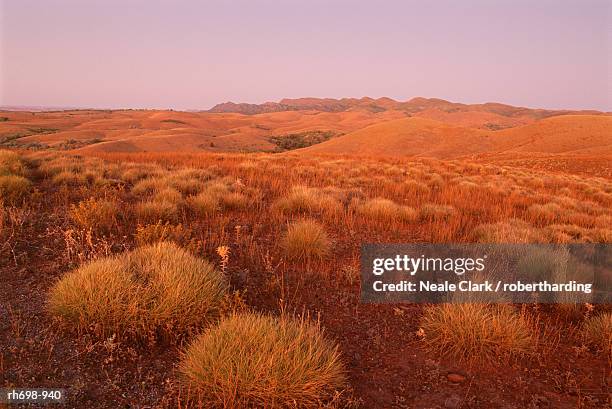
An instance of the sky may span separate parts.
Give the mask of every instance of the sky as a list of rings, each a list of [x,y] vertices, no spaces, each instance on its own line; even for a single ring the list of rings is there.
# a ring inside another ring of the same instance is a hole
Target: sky
[[[257,103],[297,97],[389,97],[403,101],[419,95],[466,103],[501,102],[514,105],[543,108],[594,109],[612,111],[612,0],[432,0],[428,1],[346,0],[121,0],[0,0],[0,105],[63,107],[206,109],[225,101]]]

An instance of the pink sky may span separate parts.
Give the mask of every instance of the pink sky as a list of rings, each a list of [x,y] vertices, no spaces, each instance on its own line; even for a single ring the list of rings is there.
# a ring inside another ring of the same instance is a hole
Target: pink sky
[[[612,110],[612,2],[608,0],[469,0],[461,1],[257,0],[179,1],[0,0],[0,105],[56,106],[114,108],[150,108],[205,109],[224,101],[259,103],[289,97],[391,97],[402,101],[415,96],[437,97],[460,102],[474,103],[492,101],[532,107]]]

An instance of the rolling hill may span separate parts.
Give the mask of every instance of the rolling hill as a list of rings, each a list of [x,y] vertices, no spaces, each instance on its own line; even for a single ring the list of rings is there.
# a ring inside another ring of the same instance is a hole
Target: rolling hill
[[[612,116],[578,115],[568,115],[543,119],[527,125],[496,131],[489,131],[445,124],[434,120],[412,117],[373,125],[311,147],[301,149],[300,153],[317,153],[404,156],[422,156],[440,158],[456,158],[478,154],[515,152],[571,154],[582,153],[608,155],[612,154]]]
[[[291,142],[291,137],[297,141],[312,140],[318,142],[333,137],[328,141],[303,149],[301,153],[326,153],[425,156],[445,158],[496,152],[585,153],[608,152],[612,127],[609,114],[587,111],[559,111],[525,108],[496,103],[466,105],[433,98],[414,98],[403,103],[389,98],[367,98],[323,98],[284,99],[278,102],[262,104],[221,104],[206,112],[187,112],[163,110],[75,110],[47,112],[0,111],[0,145],[11,147],[51,148],[84,152],[238,151],[242,152],[283,150],[288,145],[291,149],[307,145]]]

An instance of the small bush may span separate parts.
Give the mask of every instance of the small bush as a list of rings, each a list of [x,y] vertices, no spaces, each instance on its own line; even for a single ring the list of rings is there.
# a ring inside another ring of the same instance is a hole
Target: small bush
[[[138,196],[143,195],[151,195],[162,190],[168,186],[163,179],[157,178],[147,178],[141,180],[134,184],[131,190],[133,194]]]
[[[68,185],[72,186],[83,185],[87,184],[87,179],[83,173],[77,173],[68,170],[64,170],[54,175],[52,178],[53,183],[60,185]]]
[[[322,226],[311,220],[302,220],[289,225],[288,229],[281,242],[281,245],[285,254],[288,258],[297,260],[302,259],[323,259],[330,251],[330,242],[326,233]]]
[[[152,176],[161,174],[162,173],[160,169],[156,167],[140,165],[136,167],[131,167],[122,171],[120,175],[120,179],[126,182],[131,183],[136,183],[139,181]]]
[[[400,220],[405,221],[413,221],[417,219],[417,212],[413,208],[406,206],[401,206],[390,200],[382,198],[377,198],[369,200],[357,208],[357,212],[369,218],[386,221]]]
[[[586,345],[593,347],[610,355],[612,355],[612,313],[608,312],[589,317],[584,322],[581,329],[583,340]]]
[[[426,204],[421,207],[419,211],[420,218],[426,220],[447,220],[456,213],[456,211],[453,206],[448,205]]]
[[[530,353],[534,345],[534,330],[530,322],[524,315],[516,313],[510,306],[492,306],[481,304],[439,304],[426,309],[421,321],[421,327],[424,331],[424,341],[427,349],[433,353],[462,361],[479,362],[494,362],[502,357],[513,357]]]
[[[203,192],[195,196],[190,197],[187,202],[189,207],[195,213],[200,216],[208,216],[214,214],[219,208],[219,200],[216,195],[212,195],[207,192]]]
[[[534,204],[529,207],[527,211],[532,220],[537,221],[535,222],[550,223],[555,222],[561,218],[564,212],[564,209],[556,203],[549,203],[542,205],[538,204]]]
[[[322,193],[316,189],[302,186],[294,186],[286,197],[281,198],[273,204],[273,210],[285,213],[306,213],[311,212],[332,213],[340,210],[340,203],[330,195]]]
[[[137,204],[135,209],[138,220],[147,223],[155,223],[160,221],[177,222],[179,209],[175,203],[164,201],[157,201],[151,200],[143,202]]]
[[[177,190],[173,188],[165,188],[155,194],[153,200],[157,202],[165,202],[172,203],[177,205],[181,203],[183,199],[182,194]]]
[[[345,370],[341,362],[337,346],[325,338],[318,325],[302,319],[278,318],[251,313],[231,316],[215,327],[209,329],[194,341],[185,352],[179,369],[190,394],[209,407],[322,408],[346,383]]]
[[[227,288],[226,280],[211,264],[195,257],[172,243],[159,243],[114,257],[102,258],[86,264],[65,275],[50,289],[49,308],[52,314],[79,331],[93,331],[96,335],[107,336],[115,333],[125,337],[174,339],[195,329],[200,328],[212,320],[218,318]]]
[[[179,244],[185,237],[189,236],[189,232],[181,225],[173,225],[167,222],[163,223],[159,220],[156,224],[138,225],[135,234],[135,238],[138,245],[146,245],[166,241],[171,241]]]
[[[221,206],[225,209],[234,210],[238,210],[243,208],[247,206],[248,201],[246,196],[240,193],[234,192],[230,192],[219,196]]]
[[[0,150],[0,176],[15,175],[21,176],[25,176],[26,169],[18,154],[15,152],[7,150]]]
[[[72,205],[70,211],[70,216],[76,224],[83,228],[95,231],[110,232],[117,224],[117,217],[120,212],[119,207],[117,203],[109,200],[98,200],[91,198],[81,202],[77,205]]]
[[[193,195],[199,193],[203,187],[203,183],[199,180],[195,178],[184,178],[179,175],[168,178],[168,184],[182,193],[188,195]]]
[[[516,219],[510,219],[506,222],[502,222],[490,224],[482,224],[476,227],[473,232],[474,239],[480,243],[541,243],[547,241],[545,234],[538,229],[523,221]]]
[[[21,176],[13,175],[8,175],[4,176],[0,176],[0,199],[8,203],[15,203],[21,200],[30,192],[31,186],[31,182],[27,179]]]

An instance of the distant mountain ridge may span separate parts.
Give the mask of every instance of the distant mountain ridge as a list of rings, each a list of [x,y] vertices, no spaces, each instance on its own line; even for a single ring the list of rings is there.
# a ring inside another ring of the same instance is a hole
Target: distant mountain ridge
[[[591,110],[560,110],[534,109],[498,103],[468,104],[457,103],[435,98],[416,97],[404,102],[398,101],[385,97],[376,99],[368,97],[335,99],[331,98],[309,98],[283,99],[278,102],[267,102],[260,104],[226,102],[216,105],[206,112],[217,113],[238,113],[248,115],[277,112],[308,110],[326,112],[362,111],[379,112],[391,110],[404,112],[408,114],[413,114],[429,110],[437,110],[447,113],[470,112],[486,112],[512,118],[521,117],[530,117],[534,119],[541,119],[553,116],[569,114],[598,114],[602,112]]]

